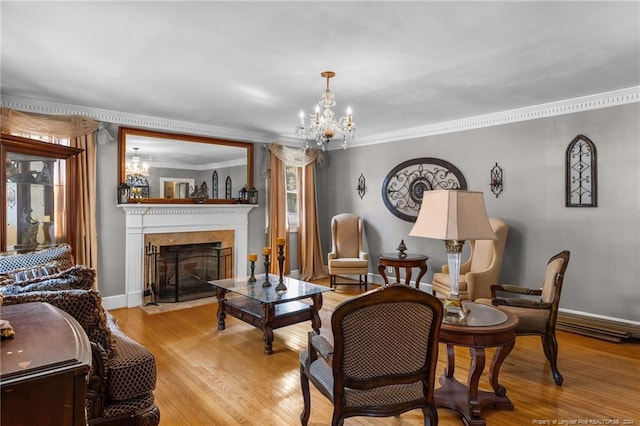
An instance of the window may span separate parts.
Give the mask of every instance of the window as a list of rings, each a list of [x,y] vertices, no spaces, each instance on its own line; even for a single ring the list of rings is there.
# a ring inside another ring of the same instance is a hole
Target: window
[[[287,165],[285,169],[287,210],[287,217],[289,230],[295,232],[297,229],[299,223],[298,214],[298,188],[297,169],[296,167]]]

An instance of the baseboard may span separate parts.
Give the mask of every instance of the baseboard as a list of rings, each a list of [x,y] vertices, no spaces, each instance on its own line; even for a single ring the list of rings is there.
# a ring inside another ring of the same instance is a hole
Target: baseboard
[[[119,309],[127,307],[127,298],[123,293],[122,295],[103,297],[102,302],[104,309],[109,310]]]
[[[615,319],[592,315],[581,312],[559,310],[556,326],[558,330],[566,331],[597,338],[608,341],[620,343],[627,340],[636,339],[640,339],[640,323]]]

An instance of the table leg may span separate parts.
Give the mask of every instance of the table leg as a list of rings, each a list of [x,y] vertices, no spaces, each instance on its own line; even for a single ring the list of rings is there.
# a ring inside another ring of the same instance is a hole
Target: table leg
[[[395,277],[395,281],[396,283],[400,283],[400,268],[398,267],[394,267]]]
[[[415,288],[419,289],[419,284],[421,280],[426,273],[428,268],[427,265],[426,260],[424,264],[419,266],[420,270],[420,272],[419,272],[415,282]]]
[[[444,372],[444,376],[448,378],[452,378],[454,377],[455,365],[455,352],[454,345],[450,344],[446,344],[447,352],[447,364]]]
[[[225,330],[225,322],[226,314],[224,310],[225,308],[226,293],[226,289],[217,286],[216,291],[216,295],[218,306],[217,312],[218,326],[218,330]]]
[[[515,344],[515,340],[509,344],[498,348],[496,352],[492,361],[491,368],[489,374],[489,380],[492,387],[494,391],[497,396],[506,396],[506,388],[498,383],[498,376],[500,368],[503,362],[512,350]]]
[[[379,264],[378,267],[378,271],[379,273],[382,277],[386,286],[387,284],[388,286],[389,282],[385,272],[385,266],[381,264]]]
[[[269,303],[262,303],[263,313],[261,323],[261,328],[263,332],[264,354],[268,355],[273,354],[272,345],[274,338],[273,330],[271,324],[275,317],[275,308],[273,304]]]
[[[479,381],[485,366],[485,351],[483,347],[470,347],[470,354],[472,361],[469,372],[468,382],[467,386],[469,391],[469,409],[471,417],[476,419],[480,419],[481,409],[478,390]]]
[[[405,285],[409,286],[412,274],[412,268],[410,267],[406,267],[405,281]]]

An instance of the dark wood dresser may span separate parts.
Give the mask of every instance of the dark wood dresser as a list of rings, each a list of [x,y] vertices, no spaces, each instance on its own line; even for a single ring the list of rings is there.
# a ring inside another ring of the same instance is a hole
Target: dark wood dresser
[[[15,336],[1,341],[0,377],[1,405],[0,417],[2,426],[39,425],[86,425],[85,403],[86,393],[86,382],[91,360],[90,343],[84,331],[75,319],[61,310],[49,304],[36,302],[0,307],[0,318],[9,321],[15,331]]]

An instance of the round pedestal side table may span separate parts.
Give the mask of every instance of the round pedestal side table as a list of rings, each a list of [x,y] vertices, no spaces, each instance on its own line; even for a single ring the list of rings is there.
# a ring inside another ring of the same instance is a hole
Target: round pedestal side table
[[[379,256],[379,260],[378,271],[382,277],[387,286],[389,283],[385,270],[386,267],[393,267],[395,272],[396,282],[400,284],[400,268],[405,268],[405,284],[409,286],[412,274],[412,268],[419,268],[420,271],[415,281],[415,288],[419,288],[419,283],[421,279],[427,272],[427,264],[428,256],[422,254],[406,253],[406,256],[401,257],[396,253],[386,253]]]

